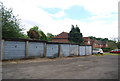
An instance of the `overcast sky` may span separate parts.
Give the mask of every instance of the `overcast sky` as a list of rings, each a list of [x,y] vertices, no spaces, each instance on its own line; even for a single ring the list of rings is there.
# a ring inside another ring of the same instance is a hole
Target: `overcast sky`
[[[12,8],[13,10],[14,15],[20,15],[16,18],[20,18],[21,20],[21,24],[24,25],[25,31],[27,31],[32,27],[36,25],[39,26],[40,29],[46,33],[51,33],[55,35],[56,35],[64,31],[65,32],[69,32],[72,24],[75,25],[77,24],[82,32],[84,37],[89,36],[93,36],[105,38],[105,37],[109,38],[118,36],[118,1],[120,0],[1,0],[6,7],[8,8]]]

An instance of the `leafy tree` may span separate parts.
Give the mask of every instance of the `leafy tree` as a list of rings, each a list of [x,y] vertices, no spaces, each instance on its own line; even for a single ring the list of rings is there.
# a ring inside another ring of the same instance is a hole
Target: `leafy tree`
[[[29,30],[27,33],[29,38],[30,37],[32,39],[39,39],[40,38],[39,33],[33,30]]]
[[[34,26],[34,27],[29,30],[33,30],[38,32],[39,30],[38,26]]]
[[[102,38],[94,38],[97,40],[102,40]]]
[[[89,36],[90,39],[95,39],[97,38],[93,36]]]
[[[80,32],[80,30],[78,26],[76,24],[76,32]]]
[[[43,40],[47,40],[47,37],[41,29],[40,31],[38,26],[35,26],[28,31],[27,32],[28,37],[30,37],[32,39],[38,39]]]
[[[47,40],[50,41],[51,41],[53,37],[55,37],[53,34],[49,33],[47,33]]]
[[[120,48],[120,38],[118,36],[117,41],[118,39],[117,46],[119,50]]]
[[[104,41],[108,41],[108,38],[98,38],[93,36],[89,36],[90,39],[94,39]]]
[[[72,39],[73,41],[74,37],[75,28],[73,24],[70,32],[69,31],[68,37],[69,41],[73,42]]]
[[[102,41],[108,41],[108,38],[103,38]]]
[[[28,38],[29,37],[32,39],[40,39],[40,37],[41,37],[39,33],[38,26],[34,26],[32,29],[31,27],[29,31],[27,31]]]
[[[47,36],[45,35],[43,31],[39,31],[39,33],[41,37],[40,39],[43,40],[47,40]]]
[[[69,31],[68,38],[70,42],[72,42],[81,44],[83,41],[83,36],[81,32],[80,31],[79,26],[78,28],[77,24],[75,28],[73,24],[70,32]]]
[[[2,2],[0,2],[0,40],[2,37]]]
[[[1,8],[1,15],[0,19],[2,22],[2,37],[5,38],[20,38],[24,37],[24,36],[23,32],[20,32],[24,29],[20,28],[20,24],[19,19],[15,18],[17,17],[13,15],[13,11],[10,7],[10,9],[4,8],[6,7],[1,4],[0,6]]]
[[[108,48],[112,49],[112,50],[117,48],[116,42],[114,41],[108,41]]]
[[[110,40],[107,41],[110,42],[115,42],[113,43],[116,44],[111,46],[116,46],[116,50],[117,48],[120,49],[120,41],[119,37],[117,38],[113,38]]]
[[[29,39],[28,35],[25,34],[24,33],[22,38],[25,39]]]
[[[120,48],[120,42],[117,42],[117,46],[119,50]]]
[[[96,40],[107,41],[108,41],[108,38],[95,38]]]

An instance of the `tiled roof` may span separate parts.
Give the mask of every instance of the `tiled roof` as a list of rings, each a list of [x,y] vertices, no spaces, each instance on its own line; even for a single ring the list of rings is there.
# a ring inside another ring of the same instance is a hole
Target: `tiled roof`
[[[84,41],[90,41],[90,38],[88,37],[83,37]]]
[[[91,44],[95,43],[98,44],[100,43],[95,39],[91,39]]]
[[[104,41],[98,40],[99,43],[103,45],[107,43],[107,41]]]
[[[59,39],[60,38],[64,38],[68,39],[68,33],[67,32],[63,32],[59,34],[53,38],[54,40],[54,38]]]
[[[103,45],[102,44],[104,43],[100,40],[98,40],[99,44]]]

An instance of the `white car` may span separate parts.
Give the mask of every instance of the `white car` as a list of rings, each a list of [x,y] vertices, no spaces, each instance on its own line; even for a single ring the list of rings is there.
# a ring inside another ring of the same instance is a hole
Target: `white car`
[[[93,50],[93,54],[103,54],[103,50],[102,49],[98,49],[96,48],[94,49]]]

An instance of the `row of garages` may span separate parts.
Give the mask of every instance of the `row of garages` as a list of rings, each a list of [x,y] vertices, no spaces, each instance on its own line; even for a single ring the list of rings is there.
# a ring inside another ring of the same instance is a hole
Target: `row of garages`
[[[43,41],[27,40],[15,40],[11,39],[13,40],[3,40],[2,43],[2,59],[19,59],[23,58],[36,57],[46,57],[50,58],[59,57],[76,56],[91,55],[92,53],[92,46],[86,46],[82,45],[82,46],[77,44],[65,43],[61,43],[49,42]]]

